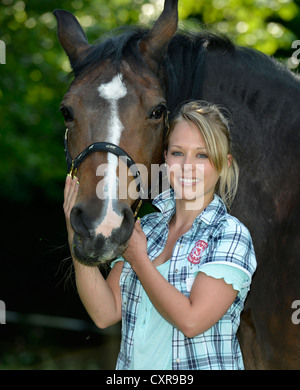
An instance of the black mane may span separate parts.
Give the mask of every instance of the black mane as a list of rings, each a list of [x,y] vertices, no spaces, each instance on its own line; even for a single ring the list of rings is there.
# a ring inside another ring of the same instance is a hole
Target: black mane
[[[113,30],[108,34],[104,35],[98,42],[93,45],[91,50],[84,60],[78,63],[73,66],[73,75],[76,77],[92,67],[97,66],[103,61],[109,59],[118,67],[121,63],[122,59],[127,58],[131,58],[132,61],[141,62],[141,57],[138,53],[137,46],[137,42],[147,35],[148,29],[139,28],[128,26],[123,27],[120,27]]]
[[[189,100],[198,99],[202,92],[202,85],[204,80],[206,52],[210,51],[218,52],[224,55],[232,55],[235,51],[235,47],[229,38],[223,35],[206,31],[195,33],[180,31],[173,38],[169,45],[167,56],[165,63],[165,68],[167,73],[168,93],[168,105],[172,114],[180,101],[182,102]]]
[[[120,65],[122,59],[130,59],[130,63],[135,62],[139,63],[142,61],[140,53],[137,47],[137,43],[147,35],[150,30],[146,28],[127,26],[123,26],[113,30],[99,41],[93,45],[92,49],[84,60],[74,65],[73,70],[73,74],[76,78],[89,67],[99,65],[101,61],[108,59],[112,60],[116,66]],[[179,31],[174,37],[170,43],[168,53],[170,57],[174,51],[176,58],[180,50],[185,56],[189,57],[195,54],[194,51],[201,51],[201,47],[211,50],[220,50],[223,52],[233,52],[234,46],[230,39],[225,36],[219,34],[208,32],[203,32],[196,34]]]

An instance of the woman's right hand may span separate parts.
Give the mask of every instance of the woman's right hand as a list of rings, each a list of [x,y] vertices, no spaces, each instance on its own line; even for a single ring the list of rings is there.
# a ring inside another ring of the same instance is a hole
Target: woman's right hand
[[[74,232],[71,225],[70,220],[70,214],[73,207],[75,203],[78,191],[79,183],[77,177],[72,178],[70,175],[67,175],[65,183],[64,194],[64,199],[63,208],[65,215],[66,222],[68,234],[68,240],[71,250],[71,244],[72,246]]]

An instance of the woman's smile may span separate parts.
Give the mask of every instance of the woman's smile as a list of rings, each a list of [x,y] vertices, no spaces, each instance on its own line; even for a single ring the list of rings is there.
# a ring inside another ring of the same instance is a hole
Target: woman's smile
[[[193,186],[200,182],[200,179],[196,178],[190,178],[178,177],[177,179],[181,185],[182,184],[184,186]]]

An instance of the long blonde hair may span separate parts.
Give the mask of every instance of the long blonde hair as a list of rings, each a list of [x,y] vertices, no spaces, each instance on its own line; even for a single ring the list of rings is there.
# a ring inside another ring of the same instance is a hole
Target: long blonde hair
[[[237,192],[238,185],[239,169],[236,161],[232,155],[229,129],[230,123],[228,118],[223,113],[225,109],[213,104],[203,101],[193,101],[182,106],[179,112],[171,124],[166,136],[164,148],[167,150],[170,136],[176,124],[182,121],[189,121],[195,124],[199,130],[207,149],[209,159],[211,163],[216,169],[220,176],[216,186],[215,191],[221,198],[229,210]],[[228,155],[230,155],[231,164],[228,167]]]

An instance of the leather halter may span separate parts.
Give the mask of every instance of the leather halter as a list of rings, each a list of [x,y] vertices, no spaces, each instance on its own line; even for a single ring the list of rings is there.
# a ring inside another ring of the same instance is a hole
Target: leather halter
[[[127,166],[132,172],[134,180],[137,180],[140,175],[140,173],[136,166],[135,162],[133,160],[123,149],[116,145],[108,142],[96,142],[92,144],[82,151],[78,156],[73,159],[70,154],[68,147],[68,129],[66,129],[64,140],[64,146],[65,154],[67,165],[67,169],[70,175],[73,177],[75,176],[80,165],[84,161],[86,157],[92,153],[97,152],[108,152],[113,154],[120,158],[125,162]],[[138,202],[134,212],[134,218],[136,219],[139,210],[145,197],[145,192],[142,185],[140,181],[137,184],[137,189],[141,196],[134,202],[133,206]]]

